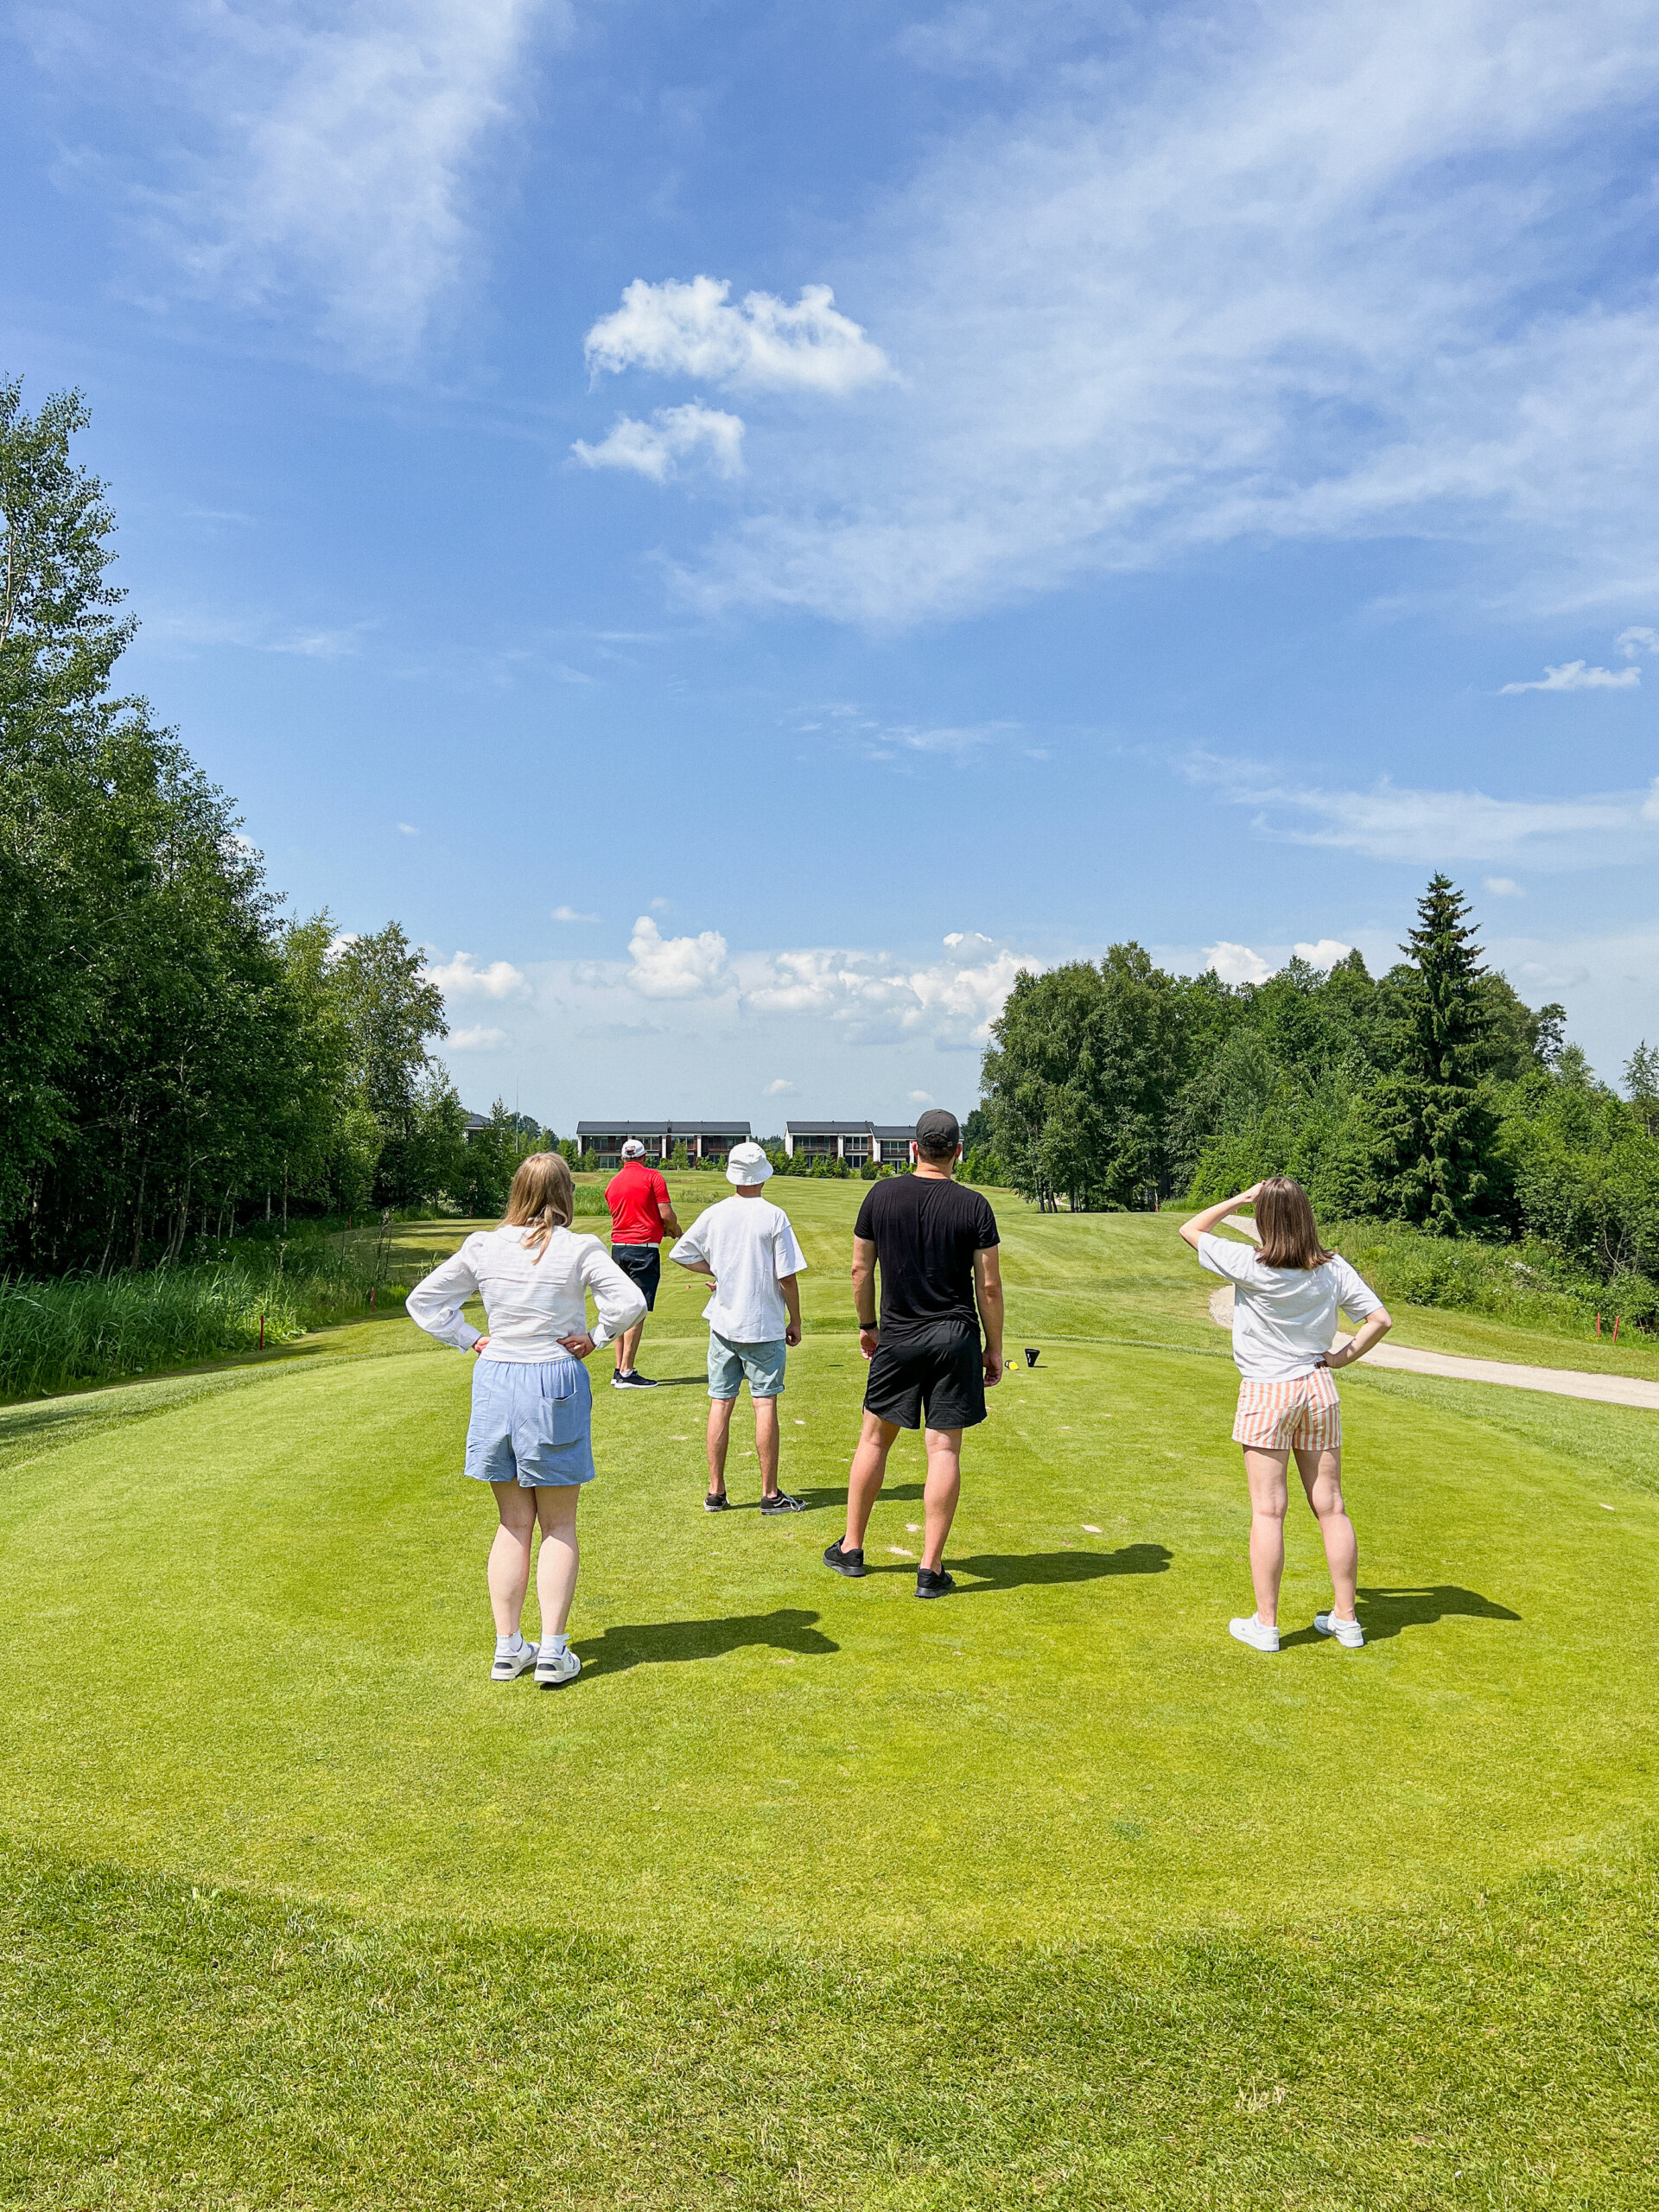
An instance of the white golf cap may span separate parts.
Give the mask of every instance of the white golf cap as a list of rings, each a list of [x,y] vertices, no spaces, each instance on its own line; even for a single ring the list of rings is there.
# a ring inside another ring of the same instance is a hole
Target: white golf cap
[[[734,1146],[728,1156],[727,1179],[734,1185],[753,1187],[760,1185],[771,1177],[774,1171],[761,1146],[752,1141],[747,1141]]]
[[[624,1142],[620,1154],[625,1160],[636,1159],[643,1159],[645,1155],[645,1147],[643,1141],[636,1138],[630,1138]]]

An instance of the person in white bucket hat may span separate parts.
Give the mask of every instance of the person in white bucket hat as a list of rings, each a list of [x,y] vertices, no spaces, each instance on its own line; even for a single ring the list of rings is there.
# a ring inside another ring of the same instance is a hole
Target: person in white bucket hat
[[[787,1215],[762,1194],[772,1170],[760,1145],[747,1141],[732,1147],[726,1174],[736,1194],[709,1207],[675,1243],[669,1257],[689,1271],[711,1277],[713,1293],[704,1315],[709,1325],[707,1511],[728,1510],[725,1470],[734,1408],[745,1376],[748,1380],[755,1419],[756,1450],[762,1478],[761,1514],[769,1516],[803,1510],[804,1503],[779,1487],[779,1427],[776,1401],[785,1388],[787,1349],[801,1342],[802,1325],[798,1277],[807,1265]]]

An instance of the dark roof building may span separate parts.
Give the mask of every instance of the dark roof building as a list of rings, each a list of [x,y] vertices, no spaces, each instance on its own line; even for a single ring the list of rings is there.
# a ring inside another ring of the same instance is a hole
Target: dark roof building
[[[908,1164],[914,1157],[914,1125],[877,1125],[868,1121],[796,1120],[785,1123],[785,1145],[787,1154],[839,1159],[852,1166]]]
[[[734,1144],[750,1138],[752,1127],[747,1121],[579,1121],[576,1134],[580,1154],[597,1166],[620,1161],[623,1142],[636,1138],[645,1144],[647,1157],[666,1161],[677,1146],[683,1144],[692,1159],[724,1159]]]

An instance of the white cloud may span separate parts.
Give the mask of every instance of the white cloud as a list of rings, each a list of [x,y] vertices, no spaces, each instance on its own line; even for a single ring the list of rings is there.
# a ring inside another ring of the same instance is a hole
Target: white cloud
[[[844,1026],[850,1038],[861,1041],[877,1036],[925,1035],[954,1047],[983,1045],[1021,966],[1040,966],[976,933],[955,932],[944,940],[946,958],[909,965],[880,953],[816,948],[736,956],[732,963],[745,1010],[762,1014],[807,1014]]]
[[[1483,887],[1489,895],[1507,899],[1519,899],[1525,895],[1522,886],[1512,878],[1505,876],[1488,876],[1484,879]]]
[[[507,961],[500,958],[480,969],[471,954],[459,950],[450,962],[435,964],[429,963],[422,970],[427,980],[437,985],[446,998],[482,996],[498,1000],[527,995],[530,988],[524,973]]]
[[[1433,865],[1522,857],[1535,868],[1562,868],[1650,858],[1655,843],[1645,825],[1659,821],[1659,779],[1649,792],[1618,792],[1538,799],[1498,798],[1479,791],[1406,789],[1384,778],[1367,791],[1341,791],[1280,779],[1256,764],[1194,754],[1185,766],[1192,779],[1217,787],[1226,801],[1257,809],[1254,826],[1260,834],[1285,842],[1357,852],[1376,859]]]
[[[1500,687],[1503,696],[1534,691],[1560,692],[1589,690],[1630,690],[1640,684],[1640,669],[1630,665],[1616,671],[1580,660],[1547,668],[1542,679],[1510,683]]]
[[[730,988],[727,940],[715,931],[665,939],[649,914],[636,920],[628,947],[632,964],[626,980],[632,988],[651,998],[681,999],[715,994]]]
[[[1623,631],[1615,640],[1615,649],[1628,659],[1636,659],[1645,654],[1659,653],[1659,632],[1650,627],[1641,626],[1630,626]]]
[[[932,1093],[925,1090],[912,1090],[907,1095],[910,1103],[922,1106],[931,1105],[933,1102]]]
[[[601,918],[596,914],[578,912],[567,905],[562,905],[552,910],[551,918],[561,924],[595,924]]]
[[[780,1096],[793,1093],[797,1087],[790,1079],[777,1077],[767,1083],[764,1087],[764,1095],[769,1097]]]
[[[397,367],[419,346],[439,302],[477,264],[480,251],[467,216],[480,156],[512,118],[532,35],[562,35],[570,22],[566,0],[348,0],[321,11],[303,0],[264,0],[257,7],[181,7],[161,27],[141,14],[143,43],[137,43],[127,12],[110,9],[92,67],[118,77],[117,95],[172,120],[163,175],[135,194],[143,229],[196,289],[273,318],[302,300],[318,332],[364,366]],[[82,24],[81,35],[45,40],[56,59],[85,77],[94,28]]]
[[[1243,983],[1262,983],[1274,971],[1266,960],[1249,945],[1222,940],[1205,950],[1205,963],[1225,983],[1235,986]]]
[[[889,376],[887,357],[855,322],[835,308],[830,286],[807,285],[793,308],[772,294],[751,291],[737,307],[729,303],[730,283],[699,275],[688,283],[671,279],[656,285],[639,278],[626,287],[620,308],[593,325],[584,344],[590,373],[619,372],[632,365],[661,374],[680,374],[736,389],[803,390],[839,396]]]
[[[947,143],[886,211],[849,282],[904,372],[829,447],[813,423],[772,429],[755,507],[683,581],[701,601],[797,605],[877,626],[955,616],[1060,583],[1080,570],[1154,567],[1236,539],[1423,536],[1482,544],[1507,588],[1541,605],[1652,596],[1651,516],[1659,484],[1659,302],[1638,267],[1640,192],[1609,189],[1611,148],[1659,83],[1659,47],[1644,10],[1618,0],[1407,0],[1385,10],[1293,1],[1210,20],[1155,10],[1116,23],[1108,60],[1039,78],[1040,99]]]
[[[203,609],[162,608],[144,613],[143,629],[146,645],[184,649],[229,646],[253,652],[333,662],[353,656],[360,651],[364,635],[378,626],[365,620],[344,626],[327,627],[291,624],[273,614],[229,614]]]
[[[1331,938],[1323,938],[1313,943],[1296,943],[1293,948],[1295,956],[1317,969],[1328,969],[1347,957],[1354,948],[1350,943]]]
[[[744,423],[738,416],[693,403],[655,411],[649,423],[625,416],[619,418],[605,438],[595,445],[575,440],[570,451],[588,468],[620,468],[640,474],[661,485],[677,472],[677,462],[700,452],[706,453],[709,467],[717,475],[732,478],[742,474]]]
[[[408,836],[416,836],[420,834],[418,829],[414,825],[401,821],[395,824],[399,833]]]
[[[499,1028],[480,1026],[464,1028],[451,1033],[446,1041],[447,1049],[463,1052],[493,1051],[506,1046],[512,1041],[509,1033]]]

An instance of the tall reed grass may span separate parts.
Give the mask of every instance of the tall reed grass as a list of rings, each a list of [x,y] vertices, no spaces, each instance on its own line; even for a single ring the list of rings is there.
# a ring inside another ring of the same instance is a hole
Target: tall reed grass
[[[315,1327],[364,1314],[373,1289],[378,1307],[403,1302],[404,1287],[377,1278],[371,1259],[318,1243],[299,1247],[255,1246],[220,1262],[182,1265],[103,1277],[0,1281],[0,1400],[14,1401],[255,1350],[262,1339],[267,1345],[290,1341]]]
[[[1652,1331],[1659,1323],[1659,1287],[1642,1274],[1624,1274],[1603,1282],[1581,1274],[1549,1247],[1532,1240],[1512,1244],[1433,1237],[1406,1224],[1359,1220],[1322,1224],[1322,1232],[1384,1300],[1474,1313],[1525,1326],[1582,1338],[1593,1336],[1599,1313],[1605,1333],[1618,1315],[1625,1330]]]

